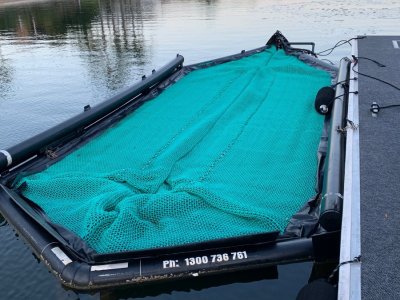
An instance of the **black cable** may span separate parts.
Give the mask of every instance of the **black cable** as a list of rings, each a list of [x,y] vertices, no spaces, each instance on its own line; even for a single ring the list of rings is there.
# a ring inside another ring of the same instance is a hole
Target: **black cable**
[[[400,87],[395,85],[391,83],[373,76],[359,72],[355,70],[355,67],[358,63],[359,59],[364,59],[370,61],[374,63],[380,67],[386,67],[385,65],[373,59],[365,57],[357,57],[353,55],[352,56],[354,63],[352,69],[354,73],[358,74],[385,84],[399,91],[400,91]],[[383,106],[381,106],[377,105],[379,104],[373,103],[370,108],[371,112],[376,114],[377,113],[382,109],[384,109],[396,107],[400,107],[400,104],[395,104]]]
[[[346,95],[347,93],[347,91],[350,95],[350,93],[359,93],[357,92],[349,92],[348,91],[349,87],[348,85],[342,83],[345,82],[348,80],[344,80],[343,82],[342,81],[335,84],[335,86],[341,83],[344,90],[344,93],[341,95],[334,97],[328,104],[327,103],[328,107],[332,105],[335,100],[340,98]]]
[[[358,91],[353,91],[355,92],[350,92],[346,93],[346,91],[344,94],[337,96],[330,101],[331,102],[327,103],[327,106],[330,107],[336,99],[338,99],[348,94],[358,94]]]
[[[339,98],[348,94],[356,94],[357,96],[358,92],[359,91],[353,91],[355,92],[351,92],[345,93],[334,98],[333,100],[339,99]]]
[[[333,52],[333,50],[347,43],[349,43],[351,47],[351,45],[350,40],[341,40],[337,42],[333,47],[322,51],[317,53],[316,54],[320,56],[327,56]],[[326,52],[327,52],[329,53],[326,54],[322,54]]]
[[[341,46],[345,44],[349,44],[351,47],[352,45],[350,42],[350,41],[355,40],[357,40],[365,38],[367,36],[361,36],[363,37],[350,38],[352,39],[345,40],[341,40],[338,42],[332,47],[328,49],[319,52],[315,54],[319,56],[327,56],[331,54],[336,48]],[[324,53],[327,52],[329,53]]]
[[[384,106],[379,106],[379,109],[383,109],[395,107],[400,107],[400,104],[394,104],[390,105]]]
[[[377,113],[382,109],[384,109],[396,107],[400,107],[400,104],[395,104],[384,106],[379,106],[379,105],[375,103],[371,105],[370,111],[373,113]]]
[[[363,57],[357,57],[353,55],[352,56],[354,63],[352,69],[354,73],[370,78],[390,86],[399,91],[400,91],[400,87],[396,86],[395,85],[391,83],[373,76],[359,72],[354,69],[355,67],[358,63],[359,59],[365,59],[375,63],[376,64],[380,67],[386,67],[386,66],[375,60],[369,58]]]
[[[355,57],[353,54],[352,56],[354,60],[355,58],[356,62],[355,64],[357,64],[359,59],[363,59],[373,62],[379,66],[380,67],[385,67],[387,66],[381,63],[376,60],[366,57],[359,57],[361,56]]]
[[[340,84],[347,82],[349,79],[349,81],[353,80],[355,81],[359,78],[355,77],[354,78],[346,79],[338,82],[330,86],[333,88]]]

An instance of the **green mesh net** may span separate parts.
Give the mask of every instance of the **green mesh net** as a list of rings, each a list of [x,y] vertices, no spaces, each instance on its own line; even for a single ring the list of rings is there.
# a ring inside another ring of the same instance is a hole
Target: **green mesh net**
[[[279,230],[284,230],[290,218],[314,193],[317,159],[316,155],[324,118],[314,111],[314,97],[321,87],[330,84],[330,75],[274,48],[270,48],[260,53],[238,60],[191,72],[156,98],[146,103],[130,115],[96,138],[40,173],[27,176],[21,180],[23,194],[41,207],[52,221],[62,225],[77,234],[99,253],[157,248]]]

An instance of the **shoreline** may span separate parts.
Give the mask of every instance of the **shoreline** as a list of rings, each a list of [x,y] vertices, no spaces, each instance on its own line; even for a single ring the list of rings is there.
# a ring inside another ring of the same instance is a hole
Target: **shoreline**
[[[3,7],[11,6],[15,6],[23,4],[40,3],[48,2],[52,2],[54,0],[0,0],[0,8]]]

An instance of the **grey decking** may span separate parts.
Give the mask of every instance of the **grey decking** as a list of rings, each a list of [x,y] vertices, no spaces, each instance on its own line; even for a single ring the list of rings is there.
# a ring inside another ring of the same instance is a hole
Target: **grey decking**
[[[372,102],[377,102],[381,106],[396,104],[400,104],[400,91],[375,80],[359,75],[359,131],[360,153],[360,179],[361,247],[362,258],[361,271],[361,293],[362,299],[400,299],[400,107],[384,109],[379,112],[377,117],[372,117],[370,110]],[[370,61],[359,58],[359,72],[367,74],[390,82],[399,87],[400,83],[400,48],[396,48],[400,43],[400,36],[395,37],[387,36],[370,36],[358,41],[358,56],[376,60],[387,66],[382,68]],[[398,44],[394,41],[399,40]]]

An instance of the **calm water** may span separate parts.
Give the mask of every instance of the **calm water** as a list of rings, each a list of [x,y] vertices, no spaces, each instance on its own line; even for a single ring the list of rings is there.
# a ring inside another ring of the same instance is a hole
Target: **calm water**
[[[94,105],[159,67],[179,53],[184,55],[186,63],[193,63],[261,46],[279,28],[290,41],[316,41],[318,51],[328,48],[340,40],[364,34],[399,34],[400,1],[396,0],[358,0],[352,1],[284,0],[247,1],[237,0],[122,0],[10,1],[0,0],[0,149],[7,148],[80,112],[86,104]],[[2,226],[0,230],[0,299],[113,299],[143,296],[158,293],[151,289],[140,294],[133,290],[122,293],[109,292],[92,295],[84,295],[64,290],[42,264],[38,264],[27,246],[16,237],[9,226]],[[260,280],[249,283],[235,283],[206,289],[165,293],[155,297],[159,299],[214,299],[218,298],[241,299],[293,299],[301,287],[307,282],[312,264],[304,263],[279,267],[279,280]],[[329,58],[334,64],[342,57],[350,54],[350,46],[339,47]]]

